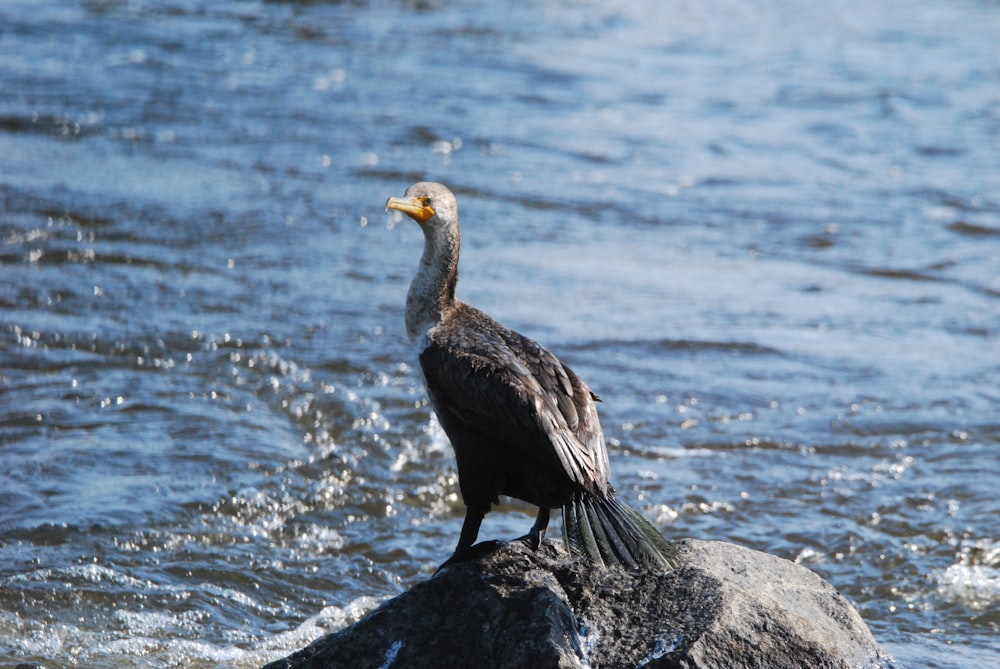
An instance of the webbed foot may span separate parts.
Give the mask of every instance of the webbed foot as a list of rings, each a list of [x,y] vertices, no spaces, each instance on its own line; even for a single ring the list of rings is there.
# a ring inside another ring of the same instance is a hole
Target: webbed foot
[[[478,559],[482,558],[497,550],[507,542],[497,540],[488,540],[476,544],[466,549],[456,550],[454,554],[439,566],[436,573],[452,565],[469,560]]]

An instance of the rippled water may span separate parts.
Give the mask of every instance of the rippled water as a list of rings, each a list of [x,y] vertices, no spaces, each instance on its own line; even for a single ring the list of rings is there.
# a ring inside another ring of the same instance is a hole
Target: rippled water
[[[669,535],[729,540],[798,561],[828,579],[855,603],[881,643],[911,667],[988,667],[1000,650],[1000,501],[1000,345],[1000,8],[990,2],[766,3],[589,2],[519,4],[516,11],[469,2],[7,2],[0,5],[0,588],[0,664],[38,662],[50,667],[259,666],[349,622],[433,572],[454,546],[463,517],[449,445],[432,419],[402,326],[403,299],[422,246],[418,228],[381,207],[419,178],[445,181],[458,193],[465,226],[461,296],[550,346],[599,392],[616,487]],[[510,503],[486,519],[482,537],[514,537],[531,525],[531,509]]]

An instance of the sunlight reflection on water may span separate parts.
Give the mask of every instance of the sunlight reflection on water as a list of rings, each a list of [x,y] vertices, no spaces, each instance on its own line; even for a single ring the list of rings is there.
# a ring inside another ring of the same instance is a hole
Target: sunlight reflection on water
[[[932,3],[837,7],[780,2],[764,7],[627,3],[523,6],[519,21],[477,4],[424,7],[320,3],[12,4],[0,8],[6,44],[0,101],[0,322],[0,461],[7,475],[0,496],[0,649],[18,661],[117,667],[152,663],[258,666],[349,622],[431,573],[454,545],[463,515],[450,446],[433,418],[401,323],[406,287],[420,252],[420,230],[381,206],[413,181],[433,177],[454,187],[464,216],[461,297],[545,343],[601,394],[615,486],[670,535],[732,540],[807,564],[854,601],[875,633],[904,662],[940,667],[972,666],[996,653],[996,444],[999,202],[994,75],[998,15],[988,5]],[[530,523],[531,509],[506,501],[484,525],[484,536],[519,537]]]

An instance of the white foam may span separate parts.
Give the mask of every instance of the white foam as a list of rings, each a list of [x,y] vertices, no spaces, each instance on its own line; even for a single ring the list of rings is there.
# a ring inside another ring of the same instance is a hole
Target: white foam
[[[261,642],[261,647],[269,651],[280,650],[288,654],[324,635],[333,632],[359,620],[381,602],[377,599],[369,596],[361,596],[343,607],[327,606],[314,615],[307,618],[296,628],[277,634]]]
[[[385,660],[379,669],[389,669],[395,661],[400,651],[404,646],[404,642],[397,640],[388,648],[385,654]]]
[[[647,456],[654,456],[661,459],[675,459],[709,457],[714,457],[718,455],[717,452],[707,448],[691,448],[643,445],[640,449],[641,454]]]
[[[971,608],[981,610],[1000,602],[1000,568],[984,566],[952,565],[938,576],[938,592],[948,598],[960,600],[968,604]]]
[[[589,659],[601,641],[600,635],[586,620],[580,617],[577,633],[577,640],[583,656],[584,666],[590,667]]]
[[[1000,603],[1000,541],[981,540],[974,542],[966,542],[963,546],[959,562],[949,567],[936,576],[938,593],[949,599],[963,602],[972,609],[981,610]]]
[[[661,659],[667,655],[677,650],[684,639],[684,636],[678,632],[670,631],[657,637],[653,651],[638,663],[637,667],[642,667]]]
[[[18,661],[35,661],[43,664],[97,667],[164,666],[202,666],[245,668],[256,668],[294,652],[323,636],[357,621],[378,605],[381,601],[364,595],[342,607],[330,606],[307,618],[294,628],[260,639],[251,637],[241,638],[241,644],[215,644],[198,640],[201,614],[192,611],[177,615],[163,612],[131,611],[117,610],[111,617],[117,624],[85,627],[81,624],[59,623],[23,618],[19,614],[0,611],[0,637],[6,640],[4,648],[11,651]]]
[[[313,523],[309,523],[301,534],[296,537],[297,548],[309,554],[321,555],[331,550],[341,550],[345,544],[345,538],[335,529]]]

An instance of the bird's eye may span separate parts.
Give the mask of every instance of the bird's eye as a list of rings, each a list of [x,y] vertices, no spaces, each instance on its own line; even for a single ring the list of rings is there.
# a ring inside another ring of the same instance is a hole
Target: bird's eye
[[[423,205],[426,206],[430,206],[432,203],[432,198],[428,197],[423,200]]]

